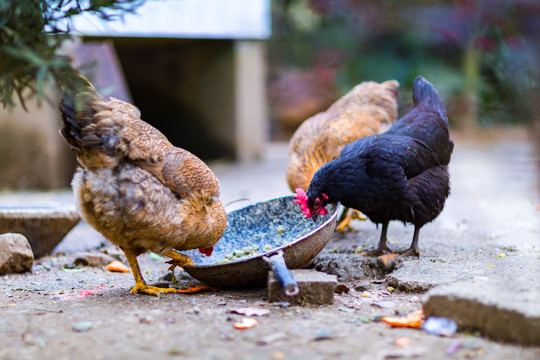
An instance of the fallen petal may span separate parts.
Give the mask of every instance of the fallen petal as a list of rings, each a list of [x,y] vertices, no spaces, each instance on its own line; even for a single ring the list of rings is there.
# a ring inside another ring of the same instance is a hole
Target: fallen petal
[[[421,327],[422,323],[423,314],[423,310],[421,309],[412,312],[402,317],[384,317],[380,320],[394,327],[407,327],[416,328]]]
[[[203,292],[212,291],[216,291],[219,289],[205,285],[199,285],[201,286],[197,286],[191,287],[187,289],[181,289],[177,290],[178,293],[191,294]]]
[[[116,272],[124,272],[122,273],[130,272],[130,269],[126,265],[119,261],[115,260],[108,264],[105,268],[107,271]]]
[[[255,327],[258,323],[258,321],[256,319],[252,318],[244,318],[239,322],[237,322],[233,324],[233,327],[236,329],[242,330],[249,329]]]
[[[250,307],[244,307],[246,308],[242,308],[234,309],[229,312],[234,313],[241,315],[250,316],[262,316],[270,314],[270,310],[262,308]]]
[[[403,347],[409,345],[411,342],[410,338],[404,337],[400,337],[395,340],[395,344],[398,346]]]

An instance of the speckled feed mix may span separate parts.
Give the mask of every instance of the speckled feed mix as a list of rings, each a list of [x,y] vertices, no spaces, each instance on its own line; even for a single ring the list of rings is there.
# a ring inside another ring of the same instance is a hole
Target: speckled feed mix
[[[221,240],[215,245],[212,256],[207,257],[195,251],[189,251],[188,254],[197,266],[221,264],[242,260],[265,253],[291,243],[321,226],[332,214],[334,209],[333,204],[328,216],[319,216],[317,221],[306,219],[292,197],[285,197],[259,203],[231,212],[227,216],[227,227]]]

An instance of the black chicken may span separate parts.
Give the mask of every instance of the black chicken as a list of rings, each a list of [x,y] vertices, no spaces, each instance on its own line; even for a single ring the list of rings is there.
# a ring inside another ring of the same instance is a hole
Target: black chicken
[[[402,255],[419,255],[418,241],[419,232],[423,225],[434,220],[440,213],[450,192],[448,166],[454,145],[449,136],[449,124],[442,101],[433,85],[419,75],[413,83],[413,109],[383,134],[362,138],[345,146],[338,158],[322,166],[315,174],[306,193],[297,188],[296,203],[300,205],[307,218],[315,217],[326,212],[326,203],[340,202],[345,206],[362,211],[373,223],[382,224],[381,236],[377,248],[367,254],[374,256],[392,251],[386,245],[386,235],[389,221],[394,220],[414,224],[415,228],[411,246]]]

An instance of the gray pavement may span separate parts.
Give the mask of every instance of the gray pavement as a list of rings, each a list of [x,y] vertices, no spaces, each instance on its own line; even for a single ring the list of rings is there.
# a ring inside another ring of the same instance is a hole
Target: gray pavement
[[[339,281],[355,281],[376,276],[385,276],[387,284],[402,292],[424,292],[434,288],[435,295],[441,294],[437,287],[452,284],[467,284],[480,281],[483,286],[458,286],[455,292],[445,287],[443,299],[448,300],[459,293],[476,304],[482,304],[484,292],[489,294],[488,313],[496,319],[500,309],[514,311],[525,323],[522,328],[538,330],[540,315],[540,240],[540,208],[538,155],[530,142],[499,140],[490,142],[457,142],[450,165],[452,193],[442,214],[431,224],[426,225],[420,235],[421,257],[400,260],[389,269],[371,272],[375,260],[360,256],[356,250],[375,246],[380,232],[370,221],[354,223],[355,231],[342,236],[337,234],[314,262],[313,266],[338,276]],[[259,161],[239,163],[216,163],[211,165],[221,184],[223,201],[229,211],[252,203],[290,194],[284,175],[287,158],[287,143],[270,143],[264,157]],[[105,240],[85,224],[79,224],[57,247],[56,251],[73,252],[99,247]],[[0,202],[29,201],[58,201],[71,204],[73,200],[70,190],[41,193],[0,193]],[[461,307],[455,307],[455,318],[463,328],[477,329],[496,339],[505,339],[505,326],[480,320],[472,324],[464,321]],[[388,234],[391,247],[405,249],[412,239],[412,228],[392,222]],[[497,291],[493,291],[489,284],[495,284]],[[425,301],[431,299],[428,291]]]
[[[502,140],[490,142],[457,142],[450,166],[452,193],[442,214],[422,230],[420,244],[424,256],[397,262],[386,278],[388,284],[403,291],[420,292],[448,284],[458,284],[453,288],[445,288],[443,297],[427,294],[425,301],[435,302],[431,315],[453,317],[463,329],[476,329],[498,340],[520,342],[520,336],[513,334],[521,328],[540,333],[540,285],[536,279],[540,279],[540,209],[538,156],[530,142]],[[271,144],[264,161],[214,167],[223,187],[224,203],[238,199],[248,199],[231,205],[238,206],[290,193],[284,177],[287,154],[286,144]],[[341,276],[341,280],[355,281],[372,274],[357,269],[371,267],[372,259],[360,258],[354,253],[355,247],[374,247],[380,233],[370,221],[355,223],[356,231],[341,237],[336,235],[314,263],[326,271]],[[390,241],[398,248],[407,248],[412,236],[412,228],[393,222],[389,232]],[[448,300],[460,295],[469,301],[466,306],[450,306]],[[486,316],[470,320],[468,309],[475,307]],[[522,335],[523,343],[532,344],[540,340],[536,337]],[[515,326],[507,326],[509,313],[513,313]],[[483,286],[464,286],[478,282]]]

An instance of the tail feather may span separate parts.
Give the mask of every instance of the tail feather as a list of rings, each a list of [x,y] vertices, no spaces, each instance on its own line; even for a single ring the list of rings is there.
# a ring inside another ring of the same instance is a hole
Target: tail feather
[[[69,96],[74,97],[79,93],[93,92],[97,93],[96,89],[93,86],[85,77],[81,75],[76,72],[66,72],[61,75],[59,82],[64,94]]]
[[[420,104],[427,105],[437,111],[441,117],[448,125],[448,120],[444,106],[438,92],[432,84],[421,76],[417,76],[413,84],[413,98],[414,106],[418,106]]]
[[[60,104],[60,109],[62,113],[63,127],[61,130],[61,134],[71,146],[79,148],[85,146],[92,146],[97,144],[98,139],[89,139],[88,135],[82,136],[82,130],[91,124],[93,115],[101,110],[106,102],[105,100],[85,77],[73,72],[67,72],[62,75],[59,82],[63,92],[62,98]]]

